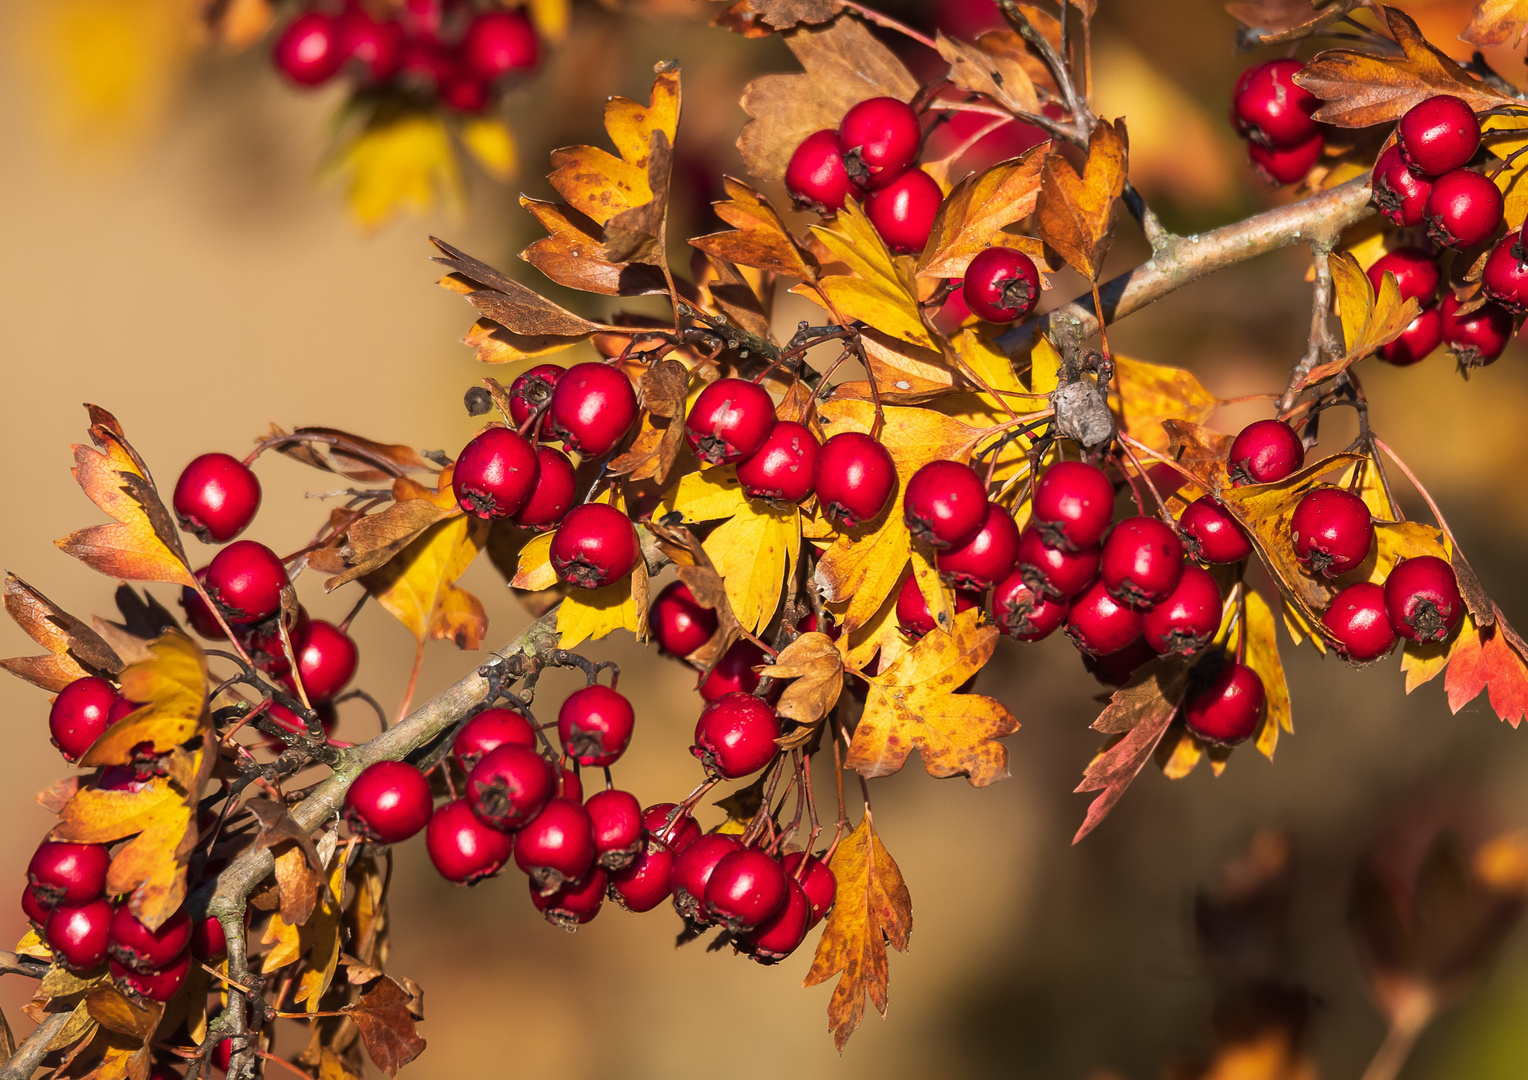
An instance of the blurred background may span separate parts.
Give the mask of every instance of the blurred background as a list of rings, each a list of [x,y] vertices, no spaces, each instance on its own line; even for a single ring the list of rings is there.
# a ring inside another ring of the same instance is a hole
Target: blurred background
[[[673,943],[675,916],[611,911],[571,936],[541,922],[515,873],[470,891],[442,884],[417,842],[398,852],[391,968],[425,987],[427,1052],[405,1072],[418,1079],[500,1070],[567,1077],[884,1077],[905,1075],[1147,1078],[1213,1053],[1213,980],[1194,943],[1193,899],[1262,827],[1288,828],[1295,864],[1286,972],[1315,994],[1310,1049],[1323,1077],[1357,1076],[1383,1035],[1343,920],[1354,859],[1401,815],[1461,806],[1484,831],[1528,826],[1528,750],[1481,700],[1450,716],[1440,680],[1405,697],[1395,658],[1362,672],[1283,642],[1297,725],[1272,764],[1245,747],[1218,780],[1205,768],[1174,784],[1148,766],[1112,817],[1079,848],[1068,846],[1087,799],[1070,793],[1100,738],[1089,730],[1099,690],[1062,639],[1023,649],[1007,641],[980,688],[1005,700],[1025,725],[1010,741],[1012,779],[986,790],[929,779],[916,764],[876,786],[876,824],[909,883],[917,916],[910,954],[892,956],[891,1013],[870,1017],[840,1059],[825,1028],[828,987],[800,989],[811,946],[775,969]],[[4,225],[0,490],[2,562],[75,614],[111,614],[111,585],[58,554],[51,540],[100,518],[69,478],[70,443],[84,436],[83,400],[112,409],[164,485],[200,451],[242,452],[270,424],[321,424],[453,453],[479,426],[461,407],[462,392],[486,373],[457,341],[472,319],[461,299],[435,287],[425,236],[433,232],[528,281],[535,273],[513,257],[537,233],[515,196],[549,197],[543,165],[552,146],[601,141],[600,104],[612,92],[645,99],[655,60],[680,59],[686,88],[676,206],[708,200],[722,172],[742,173],[732,142],[746,118],[734,102],[750,75],[790,65],[778,40],[748,41],[705,26],[718,4],[673,0],[612,10],[577,4],[566,40],[504,102],[522,167],[508,185],[463,166],[464,200],[365,231],[350,220],[341,180],[320,178],[342,90],[301,93],[275,77],[264,45],[239,53],[199,47],[179,0],[13,0],[0,7],[0,220]],[[1095,32],[1099,111],[1128,118],[1135,178],[1175,229],[1207,227],[1272,204],[1223,119],[1232,82],[1249,60],[1232,54],[1234,24],[1212,0],[1101,2]],[[1411,370],[1364,365],[1376,428],[1426,480],[1507,617],[1528,627],[1528,493],[1521,476],[1528,445],[1528,357],[1519,346],[1465,383],[1442,352]],[[1302,350],[1309,300],[1303,254],[1286,251],[1191,286],[1110,332],[1116,350],[1193,369],[1222,398],[1276,389]],[[1522,1077],[1528,1059],[1528,935],[1517,936],[1475,997],[1427,1031],[1404,1077]],[[699,704],[683,667],[613,637],[589,650],[623,663],[623,687],[641,704],[639,736],[619,778],[646,803],[680,797],[698,776],[686,749]],[[45,733],[45,695],[9,678],[0,683],[9,736],[0,760],[0,878],[21,892],[25,861],[51,820],[30,796],[63,772]],[[303,496],[326,486],[322,476],[272,454],[259,465],[267,499],[253,535],[281,551],[301,547],[325,511]],[[396,703],[414,646],[407,632],[373,604],[356,622],[365,688]],[[506,642],[528,619],[484,559],[462,581],[487,604],[490,643]],[[1469,17],[1467,3],[1405,4],[1445,49]],[[478,662],[440,642],[429,648],[421,698]],[[337,620],[353,601],[302,583],[313,614]],[[1138,235],[1123,226],[1114,259],[1120,270],[1145,256]],[[4,979],[0,1007],[15,1024],[29,983]],[[362,711],[342,714],[339,737],[364,740],[374,722]],[[19,939],[26,925],[16,904],[0,912],[0,938]],[[887,9],[927,28],[935,8],[902,2]],[[1237,405],[1213,424],[1231,432],[1261,411]],[[32,646],[12,627],[0,631],[6,656]],[[1522,74],[1520,56],[1496,58],[1508,78]],[[1324,437],[1335,448],[1351,435],[1334,424]],[[685,236],[711,227],[698,209]]]

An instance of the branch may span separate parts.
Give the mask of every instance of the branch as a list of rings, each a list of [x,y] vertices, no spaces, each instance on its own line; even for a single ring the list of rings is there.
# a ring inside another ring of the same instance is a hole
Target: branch
[[[0,1080],[28,1080],[39,1066],[51,1042],[64,1028],[73,1014],[73,1009],[66,1009],[49,1015],[16,1050],[0,1070]]]

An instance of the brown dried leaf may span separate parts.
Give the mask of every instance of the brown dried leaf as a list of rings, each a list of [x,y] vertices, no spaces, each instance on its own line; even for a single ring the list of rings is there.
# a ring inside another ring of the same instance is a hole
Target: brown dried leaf
[[[399,1069],[413,1060],[426,1048],[426,1041],[418,1035],[414,1015],[410,1010],[411,995],[391,977],[383,977],[354,1004],[345,1006],[342,1010],[358,1027],[368,1054],[375,1065],[392,1076],[396,1076]]]
[[[961,278],[972,258],[988,247],[1001,246],[1023,251],[1038,263],[1043,262],[1043,246],[1039,241],[1001,231],[1033,213],[1040,195],[1040,178],[1048,143],[1042,143],[1025,152],[1020,158],[999,163],[983,173],[965,179],[955,186],[940,208],[918,263],[918,277]]]
[[[815,25],[830,21],[842,10],[841,0],[739,0],[712,23],[742,32],[743,28],[761,25],[773,31],[786,31],[803,24]],[[766,36],[766,33],[750,33],[746,36]]]
[[[100,635],[76,618],[61,610],[38,591],[14,575],[7,573],[4,584],[5,608],[16,623],[38,644],[49,650],[50,655],[0,660],[0,667],[43,689],[56,692],[78,678],[91,674],[113,676],[122,669],[122,661]]]
[[[1035,88],[1022,64],[1012,56],[986,51],[980,45],[949,38],[940,31],[936,41],[938,51],[950,66],[949,79],[957,88],[986,97],[994,103],[1011,111],[1032,114],[1040,113],[1040,104]]]
[[[1228,484],[1226,463],[1233,438],[1197,424],[1178,420],[1163,420],[1162,427],[1168,434],[1168,454],[1198,479],[1202,486],[1213,492]]]
[[[1311,0],[1238,0],[1226,5],[1226,12],[1244,26],[1238,33],[1238,45],[1280,44],[1306,37],[1337,21],[1360,4],[1363,0],[1340,0],[1322,5]]]
[[[346,569],[325,581],[325,590],[329,591],[372,572],[389,562],[432,526],[463,513],[456,502],[451,484],[452,472],[449,467],[440,476],[439,488],[433,490],[404,477],[393,482],[394,501],[378,512],[364,516],[350,526],[338,551]]]
[[[1461,40],[1482,47],[1509,45],[1514,48],[1520,45],[1528,28],[1528,3],[1523,0],[1480,0],[1473,11],[1470,23],[1460,35]]]
[[[660,268],[645,263],[613,261],[604,257],[605,230],[591,218],[568,206],[534,200],[522,196],[519,203],[538,219],[550,235],[532,243],[520,256],[553,281],[566,287],[603,295],[633,296],[667,291]]]
[[[435,262],[447,266],[466,281],[481,286],[464,293],[469,302],[486,316],[516,334],[536,336],[582,337],[598,329],[597,325],[572,313],[432,235],[431,241],[444,255],[431,258]],[[458,282],[449,282],[453,291],[462,291]],[[449,278],[440,282],[447,286]]]
[[[790,680],[776,706],[776,712],[803,725],[813,726],[831,711],[839,698],[843,681],[843,657],[832,639],[820,631],[803,634],[780,651],[773,664],[761,667],[759,672],[772,678]]]
[[[664,484],[683,445],[683,416],[690,373],[680,361],[669,358],[649,366],[641,381],[642,404],[646,411],[638,435],[628,450],[610,462],[609,471],[617,475],[627,475],[634,480],[654,480],[660,485]]]
[[[437,468],[411,447],[400,444],[385,444],[335,428],[325,427],[298,427],[292,432],[293,440],[276,445],[277,451],[314,468],[365,483],[388,481],[401,474],[413,472],[432,472]],[[266,440],[288,435],[278,426],[273,424]]]
[[[1091,280],[1098,280],[1112,235],[1113,207],[1123,189],[1127,171],[1128,139],[1123,119],[1111,123],[1100,119],[1090,135],[1088,156],[1081,176],[1058,151],[1052,151],[1044,160],[1038,207],[1039,234],[1067,263]]]
[[[816,261],[801,249],[768,199],[743,182],[729,176],[724,178],[724,188],[728,199],[712,203],[717,215],[734,229],[691,239],[690,244],[714,258],[735,264],[777,273],[803,281],[816,280]]]

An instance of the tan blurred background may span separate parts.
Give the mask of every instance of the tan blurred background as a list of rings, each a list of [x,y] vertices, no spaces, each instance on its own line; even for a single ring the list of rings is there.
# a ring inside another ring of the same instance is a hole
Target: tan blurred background
[[[1361,673],[1286,646],[1298,733],[1281,744],[1275,766],[1244,748],[1218,781],[1205,770],[1174,784],[1149,767],[1110,820],[1078,849],[1068,845],[1086,801],[1069,793],[1099,739],[1087,730],[1097,689],[1062,640],[1025,650],[1009,647],[982,682],[1024,721],[1011,746],[1013,779],[984,791],[928,778],[916,765],[877,787],[877,824],[910,885],[917,918],[911,954],[892,958],[892,1008],[885,1023],[871,1016],[840,1059],[824,1027],[829,988],[799,989],[808,954],[768,970],[733,957],[671,947],[678,921],[664,909],[639,918],[613,908],[573,936],[547,927],[531,909],[517,873],[467,892],[440,883],[417,842],[399,852],[392,968],[426,987],[428,1052],[406,1072],[412,1078],[509,1073],[566,1077],[1086,1077],[1103,1066],[1145,1080],[1171,1058],[1209,1053],[1211,986],[1192,948],[1191,897],[1260,825],[1288,824],[1301,853],[1292,968],[1319,996],[1313,1043],[1325,1077],[1356,1076],[1381,1036],[1342,923],[1351,860],[1396,809],[1439,796],[1470,794],[1507,826],[1528,825],[1528,748],[1480,702],[1451,717],[1437,683],[1406,699],[1393,660]],[[539,167],[549,146],[594,139],[604,94],[645,95],[654,60],[682,59],[687,99],[680,140],[710,172],[738,169],[728,145],[745,118],[732,102],[751,71],[784,66],[778,42],[746,43],[676,14],[622,20],[581,6],[573,40],[510,105],[526,168],[510,188],[473,180],[466,216],[405,219],[367,237],[346,220],[337,188],[314,181],[336,97],[294,93],[273,78],[262,52],[217,60],[179,52],[172,29],[134,107],[104,120],[64,94],[56,22],[39,22],[40,10],[92,12],[90,0],[10,0],[0,7],[0,224],[5,242],[0,496],[2,561],[74,613],[109,613],[112,585],[59,555],[51,540],[99,518],[69,478],[69,443],[83,437],[83,400],[112,409],[165,485],[199,451],[241,451],[269,422],[341,426],[379,439],[454,451],[476,427],[459,405],[464,389],[483,374],[457,340],[471,320],[460,299],[434,287],[424,236],[432,231],[507,269],[531,232],[512,195],[547,195]],[[1232,24],[1211,1],[1101,3],[1098,39],[1101,107],[1129,119],[1136,175],[1177,228],[1226,221],[1267,202],[1222,121],[1231,82],[1246,60],[1231,55]],[[1519,570],[1528,519],[1522,464],[1528,452],[1528,359],[1519,347],[1465,384],[1441,353],[1414,370],[1373,369],[1365,376],[1377,428],[1432,484],[1490,590],[1518,625],[1528,625],[1528,586]],[[1275,388],[1300,349],[1308,302],[1301,256],[1287,252],[1190,288],[1110,333],[1116,349],[1193,368],[1222,397]],[[1528,936],[1517,939],[1481,994],[1426,1035],[1406,1077],[1520,1078],[1528,1069]],[[617,776],[646,803],[680,795],[698,775],[685,749],[697,707],[684,671],[622,641],[595,647],[625,664],[622,688],[642,703],[639,737]],[[29,797],[63,772],[45,734],[46,697],[15,680],[1,681],[0,703],[10,731],[0,762],[0,878],[19,898],[25,861],[50,820]],[[281,550],[299,547],[323,512],[301,497],[325,479],[283,459],[260,463],[267,499],[253,535]],[[358,620],[364,685],[385,702],[397,701],[413,641],[375,607]],[[483,560],[464,581],[486,601],[492,643],[506,640],[526,619]],[[430,649],[422,696],[476,662],[441,644]],[[309,581],[303,599],[315,612],[338,618],[352,598],[320,596]],[[27,984],[0,980],[0,1007],[16,1023]],[[1424,25],[1463,26],[1464,6],[1424,9]],[[20,937],[24,922],[17,905],[0,905],[0,940]],[[339,735],[365,738],[365,713],[345,713]],[[1229,431],[1257,414],[1244,406],[1217,418]],[[18,655],[31,643],[7,628],[0,649]],[[154,2],[121,0],[145,26]],[[1141,257],[1128,237],[1116,259]]]

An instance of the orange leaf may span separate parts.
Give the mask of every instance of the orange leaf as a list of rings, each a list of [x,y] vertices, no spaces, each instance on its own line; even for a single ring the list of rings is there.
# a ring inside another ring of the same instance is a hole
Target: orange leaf
[[[1121,195],[1126,176],[1128,139],[1123,119],[1110,123],[1101,119],[1091,132],[1087,159],[1081,176],[1058,150],[1050,152],[1044,161],[1038,207],[1040,236],[1068,263],[1090,280],[1097,280],[1111,239],[1114,201]]]
[[[1110,387],[1110,405],[1119,417],[1120,427],[1133,438],[1159,452],[1168,449],[1169,437],[1162,423],[1170,419],[1197,425],[1208,419],[1218,405],[1216,397],[1208,392],[1193,373],[1184,369],[1150,363],[1114,354],[1115,378]]]
[[[691,239],[690,244],[716,258],[739,265],[773,272],[804,281],[816,279],[815,260],[801,249],[768,199],[741,181],[729,176],[723,179],[727,199],[713,203],[716,214],[734,229]]]
[[[454,271],[439,283],[461,294],[485,316],[517,335],[581,338],[598,329],[596,325],[546,299],[522,284],[437,238],[431,237],[431,242],[444,254],[432,257],[434,261]]]
[[[1504,623],[1498,609],[1496,623],[1483,629],[1476,628],[1473,620],[1466,620],[1451,652],[1445,683],[1450,708],[1455,713],[1485,690],[1492,708],[1500,718],[1515,728],[1528,714],[1528,667],[1520,641],[1509,641],[1509,636],[1516,637]]]
[[[1043,258],[1043,247],[1038,241],[1001,231],[1033,213],[1040,196],[1040,184],[1047,144],[1041,144],[1026,151],[1022,157],[997,164],[981,174],[964,179],[956,185],[939,210],[918,264],[919,277],[960,278],[972,258],[990,246],[1002,246],[1021,250],[1038,262]]]
[[[815,725],[835,706],[842,688],[844,663],[842,655],[830,637],[820,632],[811,632],[802,635],[779,652],[772,664],[757,669],[763,674],[774,679],[789,680],[776,706],[776,712],[803,725]]]
[[[1523,0],[1482,0],[1475,8],[1468,26],[1460,36],[1462,40],[1481,47],[1508,45],[1515,48],[1519,45],[1528,29],[1528,3]]]
[[[1138,673],[1127,686],[1115,692],[1105,710],[1091,726],[1096,730],[1120,737],[1090,763],[1076,792],[1099,791],[1073,839],[1074,844],[1086,837],[1108,814],[1149,759],[1176,714],[1187,678],[1187,668],[1180,664],[1169,665],[1157,660]]]
[[[1035,88],[1022,63],[1004,51],[990,52],[983,49],[981,40],[975,44],[946,37],[941,31],[936,40],[937,51],[950,66],[949,79],[953,85],[968,92],[984,96],[994,103],[1014,112],[1039,113],[1040,105]]]
[[[93,674],[112,676],[122,669],[122,661],[100,635],[79,620],[58,608],[42,594],[14,575],[7,574],[5,580],[5,608],[17,624],[38,644],[49,650],[49,655],[0,660],[0,667],[45,690],[58,691],[78,678]]]
[[[147,748],[154,754],[164,754],[189,741],[204,725],[208,688],[207,657],[200,647],[180,631],[168,631],[149,646],[150,658],[125,667],[119,676],[123,696],[138,708],[109,727],[79,761],[84,768],[129,764]]]
[[[529,245],[520,256],[554,282],[566,287],[603,295],[637,295],[667,291],[660,269],[644,263],[611,261],[603,257],[605,230],[592,219],[569,206],[522,197],[519,202],[538,219],[549,235]]]
[[[721,26],[749,37],[768,36],[770,30],[781,31],[788,30],[802,24],[819,24],[831,20],[842,8],[841,0],[738,0],[714,19],[712,25]]]
[[[478,598],[454,585],[486,543],[490,527],[487,522],[461,513],[428,527],[395,557],[360,579],[367,590],[418,638],[451,639],[462,649],[478,649],[486,629],[486,616]]]

